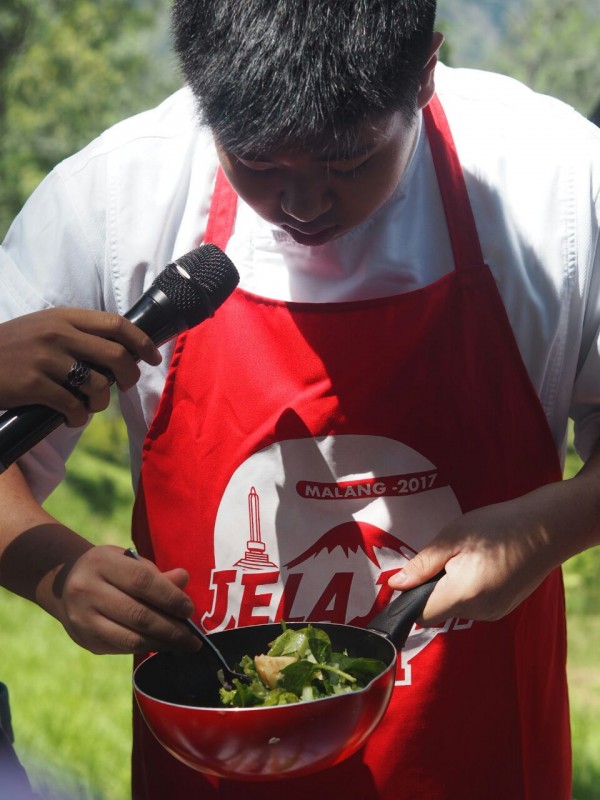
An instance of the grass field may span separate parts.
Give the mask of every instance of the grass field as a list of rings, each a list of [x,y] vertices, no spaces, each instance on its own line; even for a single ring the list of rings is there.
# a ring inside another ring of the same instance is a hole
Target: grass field
[[[124,656],[94,656],[75,645],[56,621],[26,601],[0,589],[0,679],[9,685],[17,750],[43,800],[127,800],[129,796],[129,760],[131,741],[131,658]],[[565,569],[569,614],[569,665],[575,769],[574,800],[600,800],[600,557],[597,551],[573,559]],[[102,425],[92,424],[72,459],[67,480],[48,501],[47,509],[95,542],[128,545],[129,519],[132,497],[128,471],[123,466],[121,434],[116,422],[104,415]],[[567,466],[567,475],[577,469],[577,461],[571,453]]]
[[[16,748],[35,786],[45,800],[92,800],[126,800],[129,796],[129,763],[131,743],[131,658],[127,656],[94,656],[71,641],[60,624],[31,603],[0,589],[0,627],[1,635],[0,679],[9,685]],[[92,425],[71,461],[67,479],[45,504],[49,511],[96,543],[130,544],[128,535],[131,506],[133,500],[129,470],[106,458],[112,446],[103,425],[102,438]],[[107,452],[96,454],[95,444],[100,437]]]

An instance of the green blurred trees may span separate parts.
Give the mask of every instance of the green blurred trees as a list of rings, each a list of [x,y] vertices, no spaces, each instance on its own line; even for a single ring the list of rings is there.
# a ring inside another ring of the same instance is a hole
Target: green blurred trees
[[[597,0],[521,0],[513,5],[506,15],[506,31],[501,43],[491,62],[495,68],[522,81],[535,90],[558,97],[569,103],[586,116],[590,116],[600,100],[600,61],[598,54],[600,43],[600,5]]]
[[[169,0],[2,0],[0,4],[0,237],[38,182],[60,159],[77,150],[113,122],[155,104],[178,85],[179,80],[170,49],[168,30]],[[439,0],[439,21],[449,38],[443,54],[458,66],[473,66],[501,71],[525,81],[539,91],[550,93],[574,105],[580,112],[590,115],[600,102],[600,60],[597,53],[600,40],[600,4],[595,0]]]
[[[555,96],[572,105],[584,115],[589,116],[600,103],[600,60],[597,55],[600,39],[600,3],[595,0],[438,0],[438,20],[443,30],[448,33],[453,65],[486,69],[503,73],[519,79],[537,91]]]
[[[29,194],[52,167],[66,156],[77,150],[115,121],[155,104],[178,85],[174,63],[168,55],[168,0],[3,0],[0,12],[0,238]]]

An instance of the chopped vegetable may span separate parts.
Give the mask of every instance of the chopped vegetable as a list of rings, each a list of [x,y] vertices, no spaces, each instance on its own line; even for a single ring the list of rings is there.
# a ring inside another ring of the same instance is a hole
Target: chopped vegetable
[[[256,670],[261,680],[268,688],[273,689],[277,688],[281,675],[281,670],[298,660],[298,656],[282,656],[261,655],[254,657],[254,662]]]
[[[282,622],[283,632],[270,644],[268,652],[252,658],[245,654],[236,668],[253,679],[248,686],[235,679],[233,689],[221,688],[220,695],[223,705],[238,707],[267,706],[287,704],[311,700],[361,689],[386,669],[385,663],[377,659],[351,657],[344,653],[333,652],[329,635],[323,630],[310,625],[300,629],[290,629]]]

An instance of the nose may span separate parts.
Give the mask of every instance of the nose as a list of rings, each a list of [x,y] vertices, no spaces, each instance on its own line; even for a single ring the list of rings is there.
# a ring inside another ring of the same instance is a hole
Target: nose
[[[280,201],[281,208],[286,215],[299,222],[309,223],[319,218],[331,209],[333,200],[327,186],[319,181],[311,180],[310,176],[297,176],[287,181],[282,191]]]

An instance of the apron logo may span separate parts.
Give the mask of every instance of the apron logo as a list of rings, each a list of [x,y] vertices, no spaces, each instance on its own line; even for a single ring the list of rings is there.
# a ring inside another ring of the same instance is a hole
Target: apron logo
[[[329,483],[312,483],[305,481],[299,481],[296,488],[298,493],[301,497],[326,500],[359,498],[366,497],[409,495],[433,489],[438,483],[438,470],[429,470],[428,471],[410,474],[394,475],[375,479]]]
[[[388,587],[388,580],[449,520],[461,512],[451,487],[440,479],[438,470],[425,458],[399,442],[379,437],[349,435],[280,441],[249,457],[233,474],[221,500],[215,524],[215,562],[201,625],[209,632],[284,620],[291,623],[330,622],[363,627],[398,594]],[[472,623],[452,620],[435,629],[414,628],[399,660],[397,684],[411,683],[411,659],[440,634]],[[371,473],[360,469],[361,463],[373,464]]]
[[[260,515],[260,502],[259,497],[254,487],[249,491],[248,500],[249,532],[250,537],[246,543],[246,550],[243,558],[236,562],[234,566],[250,569],[262,569],[276,567],[275,563],[271,562],[266,552],[266,547],[261,538]]]
[[[412,558],[416,553],[392,535],[366,522],[359,523],[354,520],[340,524],[323,535],[317,542],[296,558],[292,560],[285,565],[289,570],[324,552],[332,553],[338,546],[347,555],[351,552],[361,552],[377,567],[382,567],[375,552],[376,548],[380,550],[385,548],[398,553],[406,559]]]

